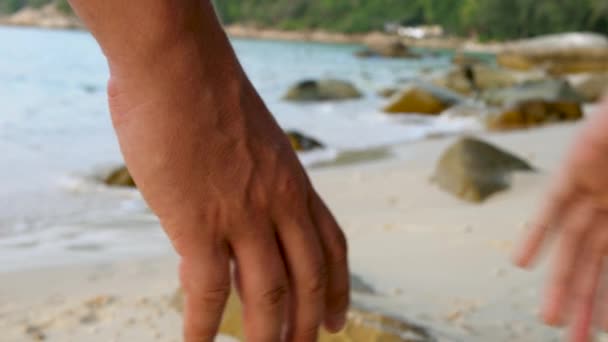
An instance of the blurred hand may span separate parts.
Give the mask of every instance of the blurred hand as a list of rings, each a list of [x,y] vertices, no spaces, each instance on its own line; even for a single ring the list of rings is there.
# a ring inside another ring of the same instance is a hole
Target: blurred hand
[[[587,123],[555,180],[553,186],[544,203],[544,207],[533,222],[532,229],[515,259],[517,264],[523,267],[529,267],[538,255],[543,245],[553,233],[557,233],[559,241],[557,251],[554,255],[554,265],[545,295],[542,317],[550,325],[570,325],[571,342],[586,342],[592,339],[593,327],[607,326],[605,314],[607,303],[599,299],[605,290],[602,285],[606,276],[604,260],[608,253],[608,98],[596,114]]]

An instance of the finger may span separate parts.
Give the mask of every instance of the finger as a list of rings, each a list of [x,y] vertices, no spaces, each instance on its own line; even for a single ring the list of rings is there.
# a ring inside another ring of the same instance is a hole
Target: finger
[[[578,259],[581,255],[586,234],[591,226],[594,216],[594,211],[593,207],[587,204],[578,204],[567,215],[564,219],[562,234],[561,233],[557,253],[554,259],[554,265],[543,307],[543,319],[547,324],[556,326],[564,323],[563,313],[567,311],[566,299],[570,297],[574,289],[573,281]]]
[[[290,303],[291,313],[291,320],[287,334],[287,339],[291,341],[317,341],[318,332],[324,313],[325,292],[327,283],[327,268],[317,232],[307,216],[300,216],[296,219],[289,218],[279,223],[279,238],[285,252],[287,267],[290,279],[290,289],[293,293],[292,299]]]
[[[226,245],[210,245],[199,249],[196,254],[192,254],[182,259],[180,270],[180,276],[185,295],[184,325],[184,338],[186,342],[205,342],[214,340],[220,326],[224,308],[230,292],[230,256]]]
[[[556,226],[563,214],[567,211],[569,207],[575,200],[575,192],[573,187],[566,176],[562,176],[557,179],[555,187],[546,198],[545,203],[538,215],[532,222],[531,229],[514,259],[515,263],[521,267],[529,267],[537,257],[548,234]]]
[[[325,301],[325,311],[324,324],[327,330],[334,333],[342,330],[346,322],[346,316],[350,300],[350,291],[348,263],[347,242],[343,233],[333,216],[320,197],[315,193],[312,197],[310,207],[312,213],[313,221],[318,230],[321,240],[321,244],[327,261],[328,273],[328,282]]]
[[[573,323],[570,330],[571,342],[586,342],[590,341],[593,325],[593,318],[600,276],[602,270],[603,258],[603,252],[606,240],[602,233],[602,236],[589,236],[585,250],[585,257],[579,262],[580,272],[577,278],[575,305],[576,310]]]
[[[278,247],[273,228],[267,229],[256,230],[256,234],[248,234],[232,242],[238,275],[239,292],[243,305],[244,329],[248,341],[279,341],[285,321],[284,314],[288,289],[288,281],[284,263]]]

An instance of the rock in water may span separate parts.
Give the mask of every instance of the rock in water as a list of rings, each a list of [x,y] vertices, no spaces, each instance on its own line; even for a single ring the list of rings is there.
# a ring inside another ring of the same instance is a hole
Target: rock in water
[[[438,86],[447,88],[458,93],[468,95],[476,91],[483,91],[498,88],[510,87],[516,84],[517,80],[512,73],[505,70],[482,65],[472,65],[454,69],[448,72],[448,73],[433,80],[433,83]],[[469,71],[474,80],[473,84],[465,71]]]
[[[385,98],[389,98],[395,95],[398,91],[398,89],[396,88],[388,87],[386,88],[380,89],[377,93],[378,96],[381,97]]]
[[[437,115],[456,104],[460,103],[463,99],[458,95],[447,90],[430,85],[419,83],[415,83],[410,85],[390,99],[390,103],[382,110],[387,113],[412,113],[433,115]]]
[[[356,56],[364,58],[369,57],[401,58],[420,58],[420,55],[414,53],[404,44],[398,40],[394,40],[390,41],[383,41],[373,42],[368,44],[367,48],[363,50],[356,53]]]
[[[553,75],[559,75],[586,72],[603,72],[608,71],[608,38],[600,34],[586,33],[567,33],[563,34],[549,35],[515,42],[507,45],[497,57],[498,64],[507,68],[521,70],[530,70],[536,68],[543,68]]]
[[[572,87],[567,80],[550,79],[546,80],[531,81],[509,88],[496,89],[485,91],[481,98],[488,104],[495,106],[513,105],[523,101],[534,100],[556,101],[579,102],[583,99]]]
[[[122,187],[137,187],[127,168],[123,166],[117,169],[110,174],[104,181],[105,184],[109,186]]]
[[[581,120],[584,116],[583,108],[580,103],[575,102],[561,101],[530,100],[522,102],[496,114],[487,116],[486,126],[491,130],[500,131],[528,128],[544,125],[550,123],[573,121]]]
[[[284,99],[290,101],[308,102],[319,101],[336,101],[361,98],[363,94],[349,82],[338,80],[328,79],[326,80],[309,80],[303,81],[297,84],[290,89],[285,96]]]
[[[371,342],[435,342],[436,340],[429,331],[420,326],[412,324],[400,319],[367,310],[359,309],[351,309],[348,314],[347,324],[343,331],[335,335],[331,335],[322,330],[320,334],[319,342],[350,342],[354,341]],[[222,324],[220,328],[220,333],[243,340],[244,336],[241,313],[241,307],[238,298],[233,294],[229,299],[225,310]],[[183,293],[179,289],[174,295],[170,305],[179,312],[183,312]]]
[[[464,200],[477,203],[482,202],[495,193],[507,189],[510,185],[510,175],[516,171],[534,171],[533,167],[525,161],[487,143],[470,137],[466,137],[459,140],[444,152],[437,166],[434,179],[442,189]]]
[[[286,134],[291,144],[292,148],[296,151],[309,151],[325,147],[320,142],[297,131],[287,131]]]

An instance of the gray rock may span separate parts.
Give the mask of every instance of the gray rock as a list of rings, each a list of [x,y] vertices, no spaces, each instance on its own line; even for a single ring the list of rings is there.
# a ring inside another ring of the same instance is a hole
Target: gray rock
[[[309,102],[320,101],[336,101],[362,98],[362,93],[350,83],[342,80],[324,79],[326,80],[309,80],[303,81],[290,88],[284,98],[287,101]]]
[[[507,88],[489,90],[483,93],[482,98],[488,105],[501,106],[507,106],[516,104],[525,101],[534,100],[557,101],[581,102],[582,98],[572,87],[567,80],[549,79],[548,80],[530,81],[513,87]]]
[[[286,134],[291,144],[292,148],[296,151],[309,151],[317,149],[321,149],[325,146],[317,140],[304,134],[297,131],[287,131]]]
[[[513,73],[506,70],[478,64],[479,65],[465,65],[461,67],[453,69],[441,76],[434,79],[433,83],[439,86],[447,88],[458,93],[467,95],[481,91],[500,88],[510,87],[516,84],[517,80]]]
[[[369,285],[360,277],[356,275],[352,274],[350,276],[350,281],[351,291],[357,293],[371,295],[376,293],[374,289]]]
[[[137,187],[127,168],[123,166],[115,170],[109,175],[105,178],[104,183],[109,186],[118,187]]]
[[[577,93],[580,94],[585,102],[596,102],[600,100],[602,96],[608,94],[608,73],[602,73],[598,74],[586,74],[573,76],[570,78],[570,82],[573,86]]]
[[[585,72],[608,72],[608,37],[600,34],[590,33],[575,33],[577,32],[542,36],[510,43],[505,45],[502,52],[498,54],[497,59],[498,64],[507,68],[521,70],[531,70],[537,68],[545,70],[550,74],[555,75],[573,74]]]
[[[383,112],[396,114],[403,113],[412,113],[432,115],[437,115],[447,109],[464,101],[463,97],[446,89],[441,88],[427,83],[416,82],[407,86],[402,90],[391,98],[389,104],[383,108]]]
[[[482,141],[466,136],[458,141],[446,150],[440,159],[435,172],[434,179],[442,189],[466,201],[477,203],[482,202],[492,195],[510,187],[511,174],[516,171],[534,171],[533,167],[523,160],[507,152]]]
[[[370,42],[365,49],[358,52],[356,54],[357,57],[365,58],[372,57],[399,58],[420,58],[420,55],[412,52],[405,44],[398,40],[377,40],[379,41]]]

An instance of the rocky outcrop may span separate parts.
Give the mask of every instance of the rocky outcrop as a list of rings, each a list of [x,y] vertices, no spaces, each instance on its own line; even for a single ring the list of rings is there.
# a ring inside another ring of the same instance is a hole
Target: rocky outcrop
[[[439,88],[432,85],[420,83],[415,83],[407,86],[397,94],[392,97],[389,104],[383,108],[383,112],[394,114],[401,113],[411,113],[431,115],[437,115],[456,104],[460,103],[463,99],[458,95],[453,93],[448,90]]]
[[[489,90],[483,93],[482,98],[487,104],[495,106],[507,106],[530,100],[559,101],[574,102],[578,102],[582,101],[582,97],[578,94],[566,80],[554,79],[545,79],[547,80],[533,81],[526,82],[513,87]]]
[[[446,150],[439,161],[433,178],[442,189],[466,201],[477,203],[482,202],[494,194],[510,187],[511,173],[518,171],[533,171],[533,167],[523,160],[503,150],[477,139],[467,137],[461,139]]]
[[[361,98],[362,97],[362,93],[350,83],[345,81],[329,79],[324,80],[308,80],[300,82],[291,88],[283,98],[288,101],[303,102],[326,101],[337,101]]]
[[[541,68],[554,75],[559,75],[586,72],[608,72],[608,38],[600,34],[584,33],[568,33],[566,34],[549,35],[507,44],[497,58],[499,65],[507,68],[519,70],[529,70],[537,68]]]
[[[567,101],[528,100],[519,103],[492,115],[486,117],[487,128],[496,131],[502,131],[529,128],[544,125],[551,123],[575,121],[582,119],[584,115],[583,109],[580,103],[577,102]]]
[[[459,68],[455,68],[444,75],[433,80],[433,83],[440,87],[444,87],[461,94],[468,95],[473,93],[492,89],[508,87],[515,85],[517,80],[513,73],[503,69],[495,68],[480,64],[475,65],[465,65]]]
[[[354,341],[377,342],[435,342],[436,340],[431,333],[422,327],[391,316],[363,309],[351,309],[348,314],[346,328],[341,332],[332,336],[322,330],[319,337],[319,342],[350,342]],[[240,339],[244,339],[244,334],[241,313],[241,306],[237,297],[233,295],[229,299],[225,310],[222,324],[220,328],[220,333]],[[178,312],[183,313],[183,293],[179,289],[172,298],[172,305]]]

